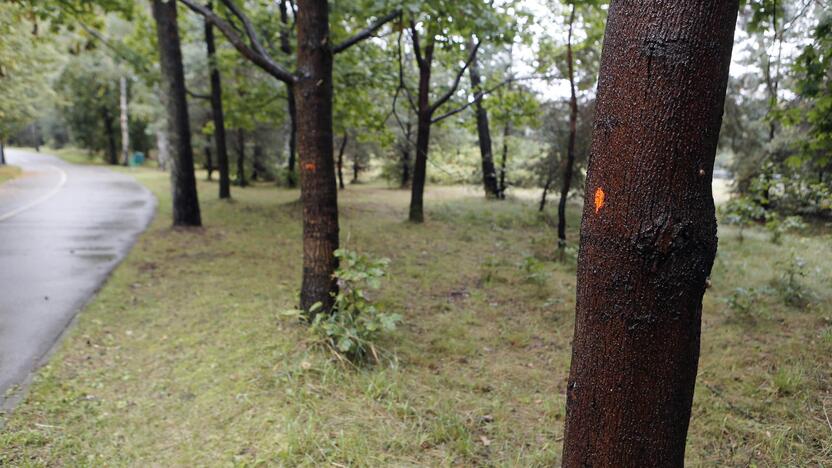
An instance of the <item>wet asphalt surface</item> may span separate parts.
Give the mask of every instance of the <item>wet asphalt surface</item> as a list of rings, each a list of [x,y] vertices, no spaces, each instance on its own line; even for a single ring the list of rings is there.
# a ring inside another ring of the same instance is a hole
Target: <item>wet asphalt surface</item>
[[[33,371],[43,363],[75,316],[101,286],[152,219],[156,202],[152,194],[128,175],[114,172],[102,167],[76,166],[47,155],[13,150],[6,150],[8,162],[24,169],[24,176],[0,185],[0,409],[8,410],[17,402]]]

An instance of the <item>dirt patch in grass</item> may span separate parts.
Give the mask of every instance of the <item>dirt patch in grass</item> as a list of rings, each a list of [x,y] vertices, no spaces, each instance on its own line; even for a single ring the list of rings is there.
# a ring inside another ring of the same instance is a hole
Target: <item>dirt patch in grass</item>
[[[296,305],[301,271],[301,229],[296,192],[263,186],[235,190],[233,203],[215,200],[216,185],[200,182],[205,229],[198,231],[170,230],[168,175],[148,169],[132,172],[160,198],[160,215],[98,297],[89,305],[51,363],[40,371],[28,397],[8,419],[0,437],[0,465],[118,465],[450,466],[548,466],[559,464],[574,310],[574,253],[563,263],[555,261],[556,234],[528,201],[486,202],[476,190],[447,188],[428,192],[426,225],[405,223],[408,193],[371,185],[351,186],[341,193],[343,246],[391,259],[389,277],[375,297],[384,308],[404,314],[405,324],[382,345],[398,359],[370,369],[346,370],[325,353],[309,347],[304,328],[281,320],[278,313]],[[719,254],[705,304],[701,363],[687,453],[690,466],[822,466],[832,464],[832,435],[822,408],[832,416],[832,270],[829,229],[807,237],[789,237],[778,247],[761,233],[740,244],[731,230],[722,230]],[[788,308],[773,290],[762,293],[751,314],[736,312],[727,302],[734,289],[767,286],[794,251],[807,257],[805,284],[812,296],[807,308]],[[577,208],[573,207],[569,239],[577,241]]]

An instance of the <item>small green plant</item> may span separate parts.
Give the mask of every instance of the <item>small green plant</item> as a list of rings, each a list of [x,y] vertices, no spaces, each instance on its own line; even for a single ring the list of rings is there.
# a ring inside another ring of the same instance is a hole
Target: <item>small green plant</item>
[[[741,243],[744,239],[744,229],[765,218],[765,209],[751,197],[743,196],[729,201],[720,209],[724,222],[728,224],[737,226],[739,230],[738,234],[738,238]]]
[[[806,275],[806,261],[800,257],[792,255],[788,262],[781,262],[778,264],[782,269],[780,276],[774,283],[775,288],[786,305],[799,308],[804,306],[808,303],[810,296],[810,292],[804,284],[802,280]]]
[[[532,256],[526,256],[519,265],[526,277],[526,281],[540,286],[544,285],[550,274],[545,268],[545,263]]]
[[[775,244],[780,244],[782,240],[782,236],[789,232],[799,231],[806,228],[806,225],[799,216],[789,216],[781,219],[779,215],[775,212],[766,212],[766,229],[772,234],[771,241]]]
[[[758,290],[754,288],[735,288],[725,300],[726,303],[730,309],[736,313],[747,316],[751,316],[754,308],[757,304],[760,294]]]
[[[394,331],[402,319],[400,314],[383,312],[367,296],[367,289],[378,289],[385,274],[385,269],[389,263],[388,259],[374,259],[343,248],[335,251],[335,255],[339,260],[339,268],[335,273],[339,289],[338,293],[334,295],[334,304],[330,312],[322,311],[320,303],[315,304],[308,313],[297,310],[286,311],[283,315],[310,321],[310,331],[315,336],[342,361],[355,364],[380,360],[380,350],[376,345],[382,333]]]

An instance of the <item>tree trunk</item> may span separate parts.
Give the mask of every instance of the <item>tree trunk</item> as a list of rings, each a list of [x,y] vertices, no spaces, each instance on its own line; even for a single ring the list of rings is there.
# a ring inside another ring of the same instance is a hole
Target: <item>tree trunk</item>
[[[213,27],[207,19],[204,23],[204,30],[207,54],[210,70],[210,98],[214,128],[214,136],[217,155],[217,168],[219,172],[219,199],[227,199],[231,198],[230,185],[230,178],[223,104],[221,78],[216,58],[216,51]],[[208,7],[212,8],[212,2],[209,2]]]
[[[497,183],[497,177],[493,160],[492,142],[491,138],[488,113],[484,105],[484,98],[480,98],[475,104],[478,140],[481,154],[481,161],[483,176],[483,182],[486,198],[498,198],[499,189]],[[470,65],[469,72],[473,92],[481,92],[481,79],[479,71],[477,58],[475,56]],[[469,49],[473,49],[474,46],[473,41],[469,41]]]
[[[502,156],[500,166],[498,191],[500,199],[506,199],[506,177],[508,153],[509,149],[508,144],[509,137],[511,133],[511,121],[507,120],[504,127],[503,136],[503,143]]]
[[[342,142],[339,151],[337,162],[338,183],[341,190],[345,189],[344,179],[343,174],[343,158],[344,154],[348,141],[348,134],[349,133],[345,132],[342,138]]]
[[[156,142],[158,153],[157,157],[159,168],[163,171],[167,170],[168,162],[170,159],[170,149],[167,132],[160,128],[155,131],[156,137]]]
[[[167,121],[169,129],[168,136],[173,155],[170,162],[173,206],[173,226],[201,226],[201,217],[196,186],[186,95],[185,82],[177,21],[176,2],[159,0],[152,0],[152,12],[157,25],[157,34],[159,47],[163,95],[167,116]]]
[[[5,144],[3,140],[0,140],[0,165],[6,165],[5,148]]]
[[[102,118],[104,123],[107,142],[107,155],[108,163],[112,165],[118,165],[118,159],[116,135],[111,114],[107,108],[102,108]]]
[[[409,220],[415,223],[420,223],[424,222],[423,201],[426,178],[426,165],[429,147],[432,115],[429,99],[430,89],[431,70],[434,48],[434,44],[432,41],[426,45],[423,57],[423,63],[419,65],[419,89],[418,102],[416,156],[412,184]]]
[[[129,121],[128,110],[128,87],[126,77],[122,76],[119,81],[120,83],[120,121],[122,144],[122,163],[125,167],[129,165],[130,153]]]
[[[604,466],[682,467],[698,361],[702,300],[717,248],[715,211],[711,188],[712,172],[723,110],[738,4],[737,0],[722,0],[704,4],[697,0],[678,0],[672,7],[648,0],[613,1],[610,7],[602,55],[593,138],[587,178],[578,264],[576,320],[571,368],[567,388],[567,411],[563,458],[563,467]]]
[[[246,187],[248,183],[245,172],[245,131],[241,128],[237,130],[237,165],[236,184],[240,187]]]
[[[212,153],[210,144],[208,144],[204,147],[205,161],[205,167],[207,174],[207,180],[212,182],[212,177],[214,169]]]
[[[405,141],[401,148],[402,158],[401,188],[405,188],[410,184],[411,174],[410,170],[411,160],[411,148],[412,126],[412,122],[408,120],[405,133]]]
[[[337,286],[333,274],[338,264],[334,254],[339,244],[337,193],[333,155],[332,82],[332,68],[333,56],[330,48],[328,0],[299,0],[297,20],[297,68],[300,72],[293,87],[298,108],[297,131],[301,173],[301,197],[303,208],[304,263],[300,307],[308,312],[312,306],[320,302],[322,307],[319,311],[329,312],[333,303],[333,293],[337,293]]]
[[[353,159],[353,179],[351,180],[351,184],[357,184],[359,181],[359,174],[361,170],[361,166],[357,158],[357,154]]]
[[[297,183],[296,165],[297,139],[297,110],[294,92],[293,85],[287,83],[287,103],[290,122],[289,149],[287,168],[287,185],[291,188],[296,187]],[[280,50],[288,56],[292,54],[292,48],[289,33],[291,26],[289,20],[287,4],[289,0],[281,0],[279,5],[281,22],[280,43]]]
[[[558,246],[562,257],[566,244],[566,208],[568,196],[571,186],[573,174],[575,158],[575,146],[577,130],[577,119],[578,111],[574,77],[574,68],[572,46],[572,34],[576,7],[573,2],[571,10],[569,21],[567,48],[567,54],[568,76],[571,91],[570,102],[569,136],[568,138],[567,157],[564,166],[561,191],[558,209]]]

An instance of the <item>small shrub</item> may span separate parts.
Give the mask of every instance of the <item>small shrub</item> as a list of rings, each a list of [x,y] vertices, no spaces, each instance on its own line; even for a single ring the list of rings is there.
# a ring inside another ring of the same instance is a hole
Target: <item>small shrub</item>
[[[782,240],[782,236],[788,232],[799,231],[806,228],[806,225],[799,216],[789,216],[782,219],[774,212],[766,212],[766,229],[772,234],[771,241],[775,244],[780,244]]]
[[[744,229],[765,217],[765,211],[761,205],[752,198],[747,196],[737,198],[733,199],[723,205],[720,210],[723,217],[723,221],[728,224],[737,226],[739,228],[738,239],[744,241]]]
[[[532,256],[526,256],[519,265],[522,271],[524,272],[526,281],[540,286],[544,285],[551,274],[545,270],[545,263]]]
[[[806,305],[810,298],[810,292],[804,284],[802,280],[806,275],[806,263],[801,257],[794,256],[787,262],[781,262],[778,264],[782,269],[780,276],[774,283],[775,288],[786,305],[793,307],[802,307]]]
[[[335,295],[333,309],[328,313],[320,311],[321,303],[316,304],[310,309],[309,314],[298,310],[284,312],[284,316],[297,317],[303,320],[311,320],[310,331],[316,337],[341,360],[350,362],[354,364],[380,360],[380,350],[376,344],[383,333],[394,331],[403,318],[399,314],[382,312],[367,296],[366,290],[378,288],[385,273],[385,268],[389,263],[389,259],[373,259],[345,249],[338,249],[334,255],[339,258],[340,266],[335,275],[340,291]]]
[[[757,303],[759,296],[759,292],[753,288],[735,288],[725,300],[726,303],[731,310],[737,313],[745,315],[751,315],[752,310]]]

